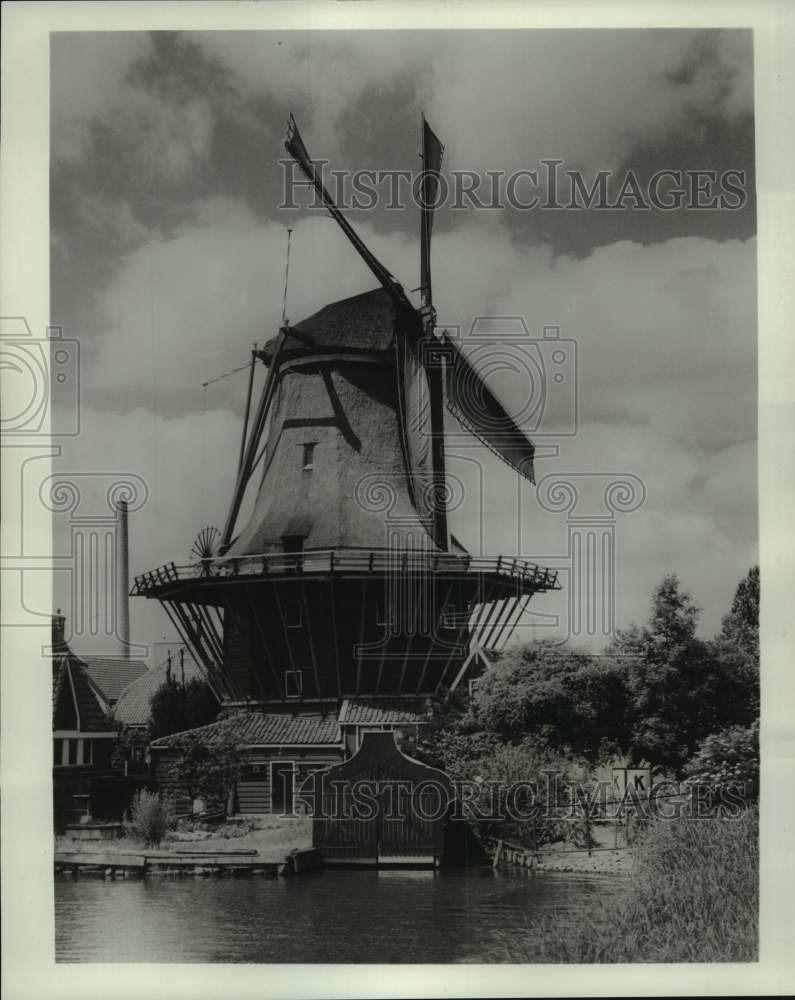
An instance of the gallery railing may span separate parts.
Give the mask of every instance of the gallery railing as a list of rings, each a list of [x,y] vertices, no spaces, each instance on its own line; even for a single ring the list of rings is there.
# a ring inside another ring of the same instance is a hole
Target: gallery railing
[[[153,571],[136,576],[132,594],[141,595],[171,583],[194,581],[201,579],[216,580],[244,575],[248,576],[332,574],[387,573],[482,574],[508,577],[536,591],[559,590],[558,572],[517,558],[499,557],[487,558],[447,553],[382,550],[338,550],[307,550],[296,553],[280,552],[231,557],[218,557],[185,564],[168,563]]]

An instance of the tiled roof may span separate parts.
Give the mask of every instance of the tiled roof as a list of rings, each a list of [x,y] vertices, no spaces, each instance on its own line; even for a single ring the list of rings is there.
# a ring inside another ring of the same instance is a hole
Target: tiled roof
[[[63,699],[68,699],[71,704],[76,706],[77,714],[73,722],[79,717],[79,731],[84,732],[108,732],[114,729],[113,722],[105,712],[101,702],[101,697],[80,660],[66,648],[66,652],[54,652],[52,664],[53,668],[53,725],[56,726],[56,719],[59,715],[59,702]],[[68,714],[71,719],[71,709]]]
[[[124,689],[134,681],[148,672],[148,667],[143,661],[132,659],[100,657],[83,655],[81,658],[90,676],[109,702],[113,702],[117,700]]]
[[[242,712],[226,719],[186,732],[199,736],[211,746],[230,740],[246,746],[264,746],[327,745],[340,743],[337,715],[330,715],[323,718],[294,716],[283,714],[265,714],[257,712]],[[177,738],[187,734],[181,733],[154,740],[150,747],[157,749],[167,749]]]
[[[168,661],[164,662],[136,679],[121,692],[113,709],[113,714],[116,721],[128,725],[146,725],[150,720],[151,698],[167,679]],[[193,660],[186,659],[184,665],[184,677],[186,682],[195,679],[203,679],[203,673]],[[172,662],[171,675],[174,679],[181,679],[180,666]]]
[[[358,700],[344,700],[339,719],[340,725],[366,725],[419,723],[427,720],[427,712],[424,702],[420,701],[410,704],[398,701],[356,699]]]

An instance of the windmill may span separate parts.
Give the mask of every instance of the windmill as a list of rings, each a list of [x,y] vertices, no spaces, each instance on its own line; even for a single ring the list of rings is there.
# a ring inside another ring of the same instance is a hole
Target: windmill
[[[267,374],[255,407],[251,408],[251,380],[232,500],[217,547],[198,555],[199,565],[167,565],[137,578],[133,593],[159,600],[228,704],[246,704],[262,711],[333,713],[357,701],[387,698],[405,705],[459,684],[476,654],[503,647],[534,593],[558,588],[557,574],[513,557],[471,556],[449,531],[444,416],[446,408],[489,449],[532,483],[534,446],[446,331],[437,329],[431,275],[431,235],[444,147],[422,117],[423,168],[420,231],[421,305],[415,307],[399,282],[368,248],[328,192],[291,115],[285,147],[376,280],[374,290],[329,305],[294,326],[287,323],[251,359],[266,366]],[[238,526],[242,503],[256,475],[259,480],[248,522]]]

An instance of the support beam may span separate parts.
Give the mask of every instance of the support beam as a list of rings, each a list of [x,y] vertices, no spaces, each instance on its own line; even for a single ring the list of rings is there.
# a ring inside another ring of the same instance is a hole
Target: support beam
[[[273,656],[270,649],[260,617],[252,596],[251,587],[247,587],[246,592],[251,612],[269,668],[272,674],[275,686],[275,690],[279,695],[282,701],[286,701],[285,691],[283,685],[280,681]]]
[[[465,675],[473,659],[480,658],[484,662],[486,666],[490,665],[482,648],[476,645],[472,647],[457,674],[450,688],[451,692],[455,691]]]
[[[362,654],[364,646],[364,637],[366,617],[368,582],[368,577],[364,577],[362,592],[363,591],[359,633],[359,641],[356,651],[356,681],[355,692],[357,696],[360,695],[361,685]]]
[[[249,663],[250,669],[254,676],[256,686],[263,700],[267,700],[267,693],[264,687],[252,655],[251,645],[249,645],[247,658]],[[234,610],[231,606],[225,591],[222,592],[225,608],[225,624],[224,637],[231,630],[234,614]],[[225,658],[224,663],[227,664],[226,656],[227,650],[225,648]]]
[[[441,621],[441,615],[437,613],[429,645],[428,652],[425,658],[416,689],[416,693],[420,692],[422,688],[435,645],[443,646],[448,645],[445,640],[441,640],[437,643],[437,638],[436,631]],[[442,606],[441,612],[443,615],[443,610],[447,603],[455,585],[455,579],[448,586]]]
[[[516,597],[507,597],[497,602],[499,606],[499,611],[492,626],[480,644],[482,648],[486,649],[490,648],[490,643],[493,636],[505,621],[512,609]],[[484,625],[484,634],[486,627]]]
[[[510,637],[518,621],[526,609],[533,595],[532,593],[527,595],[523,603],[519,597],[517,600],[517,611],[511,622],[510,616],[503,627],[498,634],[493,648],[500,650],[503,633],[508,630],[505,639],[506,643]]]
[[[224,686],[219,684],[212,666],[206,659],[206,654],[203,648],[195,642],[191,635],[190,629],[185,627],[184,619],[168,606],[168,602],[161,600],[161,604],[177,632],[184,643],[194,654],[199,664],[203,668],[206,681],[219,701],[223,701],[226,692]]]
[[[330,587],[330,594],[331,614],[333,637],[333,646],[335,661],[338,697],[342,698],[341,661],[338,635],[338,631],[336,607],[336,580],[332,572]],[[332,571],[333,569],[333,560],[332,562]]]
[[[311,620],[306,595],[306,585],[304,580],[301,581],[301,591],[302,605],[313,671],[316,687],[316,695],[320,705],[322,714],[323,696],[321,689],[320,674],[319,673],[312,634]]]

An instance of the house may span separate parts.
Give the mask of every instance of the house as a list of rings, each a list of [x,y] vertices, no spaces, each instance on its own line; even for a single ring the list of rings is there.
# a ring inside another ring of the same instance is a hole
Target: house
[[[105,701],[110,708],[114,708],[123,690],[136,680],[149,673],[148,665],[142,660],[114,657],[100,657],[89,655],[81,655],[81,659],[93,683],[102,693]]]
[[[110,715],[110,707],[104,694],[92,679],[84,661],[73,653],[64,638],[64,617],[56,614],[52,619],[52,701],[54,814],[57,828],[77,818],[89,809],[102,811],[108,806],[105,786],[114,776],[110,760],[118,731]]]
[[[316,715],[241,711],[211,724],[188,732],[210,747],[233,741],[240,749],[243,757],[236,789],[236,811],[242,814],[291,813],[299,788],[310,774],[347,760],[359,750],[364,733],[372,732],[393,732],[414,737],[426,714],[424,701],[411,711],[396,701],[344,699],[339,713]],[[178,812],[189,811],[190,805],[187,790],[179,785],[173,773],[173,767],[178,755],[176,744],[185,733],[155,739],[150,745],[153,776],[158,787],[176,797]]]

